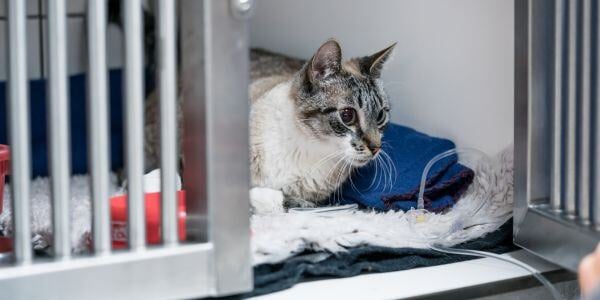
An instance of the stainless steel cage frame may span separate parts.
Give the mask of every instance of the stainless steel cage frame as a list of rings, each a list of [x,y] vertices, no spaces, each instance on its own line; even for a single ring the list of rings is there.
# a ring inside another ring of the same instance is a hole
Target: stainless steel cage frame
[[[11,262],[3,262],[0,267],[0,298],[21,299],[119,299],[190,298],[238,293],[252,289],[252,280],[249,241],[248,191],[249,185],[248,152],[248,46],[247,19],[250,1],[192,0],[156,0],[158,53],[158,88],[160,99],[162,193],[162,245],[154,247],[146,246],[144,203],[142,180],[144,164],[143,146],[144,136],[142,17],[142,0],[123,0],[125,37],[124,100],[126,147],[125,157],[128,186],[129,250],[113,252],[111,248],[108,182],[109,178],[109,125],[107,89],[106,40],[106,0],[87,0],[88,76],[88,113],[89,159],[93,208],[93,255],[73,258],[69,238],[69,204],[70,150],[66,33],[66,1],[48,0],[49,66],[49,125],[54,245],[55,255],[51,258],[37,258],[32,255],[29,198],[30,175],[29,110],[26,50],[26,0],[7,0],[8,13],[9,61],[8,117],[11,152],[11,188],[13,203],[14,239],[14,256]],[[183,106],[183,152],[185,159],[184,187],[188,204],[188,242],[180,243],[177,236],[176,201],[177,142],[177,74],[181,75]],[[177,73],[177,15],[181,42],[181,71]]]
[[[598,100],[600,81],[600,4],[595,0],[515,0],[515,192],[514,231],[515,243],[540,256],[573,271],[577,269],[580,259],[593,250],[600,239],[600,139],[600,104]]]

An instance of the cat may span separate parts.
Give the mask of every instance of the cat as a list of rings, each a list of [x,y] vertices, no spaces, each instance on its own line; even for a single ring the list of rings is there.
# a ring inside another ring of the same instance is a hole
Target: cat
[[[380,79],[383,66],[393,52],[394,44],[372,55],[351,59],[342,63],[342,51],[338,42],[332,39],[321,45],[310,60],[303,62],[260,50],[251,52],[251,72],[250,99],[251,103],[250,122],[250,153],[251,187],[256,190],[251,195],[251,205],[255,211],[259,210],[276,211],[282,209],[268,205],[281,205],[285,208],[303,207],[308,208],[326,204],[329,198],[348,177],[353,169],[366,165],[378,155],[381,150],[382,133],[389,120],[390,105]],[[257,193],[256,188],[266,188],[281,192],[281,201],[264,200],[278,193]]]
[[[304,61],[258,49],[252,50],[250,54],[250,139],[251,207],[255,213],[278,211],[295,207],[313,207],[326,204],[328,199],[348,177],[352,170],[365,165],[377,157],[381,148],[382,133],[389,119],[390,106],[380,78],[382,69],[394,49],[394,44],[372,55],[355,58],[342,62],[342,52],[338,42],[332,39],[321,45],[311,59]],[[145,149],[146,172],[159,167],[159,137],[158,100],[153,92],[146,101]],[[181,96],[178,102],[179,133],[181,131]]]

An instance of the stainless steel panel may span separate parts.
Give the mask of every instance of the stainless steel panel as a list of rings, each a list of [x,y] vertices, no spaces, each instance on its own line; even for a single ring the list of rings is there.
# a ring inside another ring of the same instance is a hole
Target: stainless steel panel
[[[515,199],[514,220],[513,230],[516,234],[520,229],[520,224],[525,216],[529,202],[531,193],[530,188],[530,169],[531,153],[529,141],[529,124],[528,120],[529,104],[529,86],[528,82],[529,70],[529,37],[530,1],[523,1],[515,0],[515,105],[515,115],[514,119],[515,125],[514,137],[515,141],[514,150],[514,187],[515,191],[514,195]]]
[[[69,123],[70,116],[67,77],[68,66],[67,61],[66,10],[64,1],[58,0],[49,0],[48,6],[49,64],[48,91],[49,101],[47,106],[49,110],[48,126],[49,130],[51,184],[52,191],[54,250],[56,257],[65,258],[70,256],[71,250],[69,229],[70,225],[69,204],[71,198],[70,191],[70,127]]]
[[[597,5],[596,1],[575,1],[515,0],[515,186],[514,235],[515,243],[540,256],[571,270],[576,270],[580,258],[593,249],[600,239],[599,233],[586,223],[590,210],[586,207],[589,187],[584,181],[590,177],[589,168],[593,160],[589,148],[597,145],[597,140],[591,140],[591,121],[597,117],[590,113],[597,102],[591,82],[594,73],[589,65],[594,59],[590,40],[586,40],[597,25],[597,12],[590,13],[591,7]],[[544,157],[550,157],[546,165],[561,164],[554,167],[552,179],[547,182],[543,179]],[[563,5],[567,5],[567,24],[560,25],[561,19],[558,15],[565,13]],[[557,189],[558,179],[562,175],[560,197]],[[562,204],[563,212],[555,210],[559,199]],[[548,76],[547,66],[554,67],[553,76]],[[545,137],[551,137],[552,146],[547,146]],[[561,33],[561,29],[568,29],[568,34]],[[553,97],[547,97],[550,90]],[[547,115],[549,108],[554,111]]]
[[[89,171],[91,178],[91,193],[93,204],[93,239],[94,251],[99,255],[107,254],[111,251],[110,224],[109,180],[109,165],[110,161],[109,152],[110,146],[109,135],[107,86],[106,44],[106,0],[89,0],[88,5],[87,26],[89,61],[87,106],[88,128],[88,147]]]
[[[11,148],[11,188],[14,230],[14,251],[16,262],[20,264],[30,264],[32,259],[30,220],[30,182],[31,170],[30,161],[31,157],[30,142],[30,130],[28,84],[27,73],[26,41],[27,37],[26,20],[26,2],[19,0],[11,0],[7,2],[8,10],[8,15],[9,69],[9,76],[7,100],[8,108],[9,140]]]
[[[230,1],[206,1],[186,0],[181,2],[182,68],[184,104],[184,126],[183,149],[186,162],[184,173],[185,187],[189,199],[197,203],[189,203],[192,217],[202,216],[202,204],[197,202],[207,198],[209,215],[208,238],[214,244],[216,287],[219,294],[231,294],[249,290],[252,286],[251,264],[249,254],[249,192],[248,115],[248,65],[249,45],[246,19],[232,18]],[[203,145],[207,148],[205,152],[193,145]],[[200,180],[206,180],[206,186],[197,186]],[[203,34],[195,33],[195,28],[203,28]]]
[[[159,0],[157,9],[158,15],[158,36],[159,46],[158,57],[159,87],[161,134],[161,155],[162,231],[163,243],[167,245],[178,243],[176,181],[179,133],[177,131],[177,108],[178,96],[176,70],[176,17],[175,2],[168,0]]]
[[[127,176],[128,202],[128,241],[130,249],[144,249],[146,242],[145,201],[143,187],[144,163],[144,119],[143,54],[142,42],[143,38],[142,15],[142,9],[141,0],[130,0],[122,2],[124,14],[125,52],[124,86],[125,90],[124,104],[125,132],[125,161]]]
[[[516,244],[546,259],[572,271],[576,272],[581,258],[593,251],[598,243],[598,237],[597,233],[586,227],[582,227],[575,223],[569,218],[557,217],[554,213],[541,209],[534,208],[529,210],[521,225],[521,229],[515,240]]]
[[[215,296],[212,258],[215,252],[210,244],[199,244],[132,252],[118,253],[101,257],[77,258],[60,262],[41,262],[20,268],[0,268],[0,287],[2,298],[14,300],[47,299],[195,299],[207,296]]]

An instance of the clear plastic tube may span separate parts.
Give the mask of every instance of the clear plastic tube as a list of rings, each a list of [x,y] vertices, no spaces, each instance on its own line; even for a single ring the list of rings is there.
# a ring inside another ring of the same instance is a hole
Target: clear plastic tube
[[[353,211],[358,209],[358,205],[356,204],[347,204],[349,205],[329,206],[324,207],[306,208],[291,208],[287,211],[290,213],[328,213],[332,212],[349,211]]]
[[[433,250],[444,253],[497,259],[506,262],[510,263],[527,271],[547,288],[550,293],[555,300],[559,300],[563,298],[553,285],[540,273],[535,269],[528,265],[511,257],[504,256],[493,253],[475,250],[450,248],[439,246],[434,244],[430,248]],[[426,212],[424,205],[424,193],[426,186],[427,175],[434,164],[440,160],[455,154],[474,153],[483,158],[487,158],[486,154],[479,150],[471,148],[456,148],[441,153],[432,158],[426,165],[422,174],[416,210],[411,211],[414,217],[412,222],[408,222],[414,231],[418,232],[414,226],[413,222],[427,222]],[[433,241],[439,241],[446,238],[457,231],[464,229],[464,219],[473,217],[485,205],[487,201],[482,201],[480,205],[473,211],[467,215],[460,216],[449,227],[447,231],[440,235],[436,236],[431,235],[427,236],[421,233],[422,236]]]
[[[486,154],[479,150],[474,148],[454,148],[441,153],[433,157],[426,165],[423,172],[421,177],[419,193],[417,203],[417,210],[424,210],[424,194],[426,186],[427,175],[428,175],[430,170],[438,161],[442,159],[450,156],[455,155],[466,153],[473,153],[477,154],[480,158],[487,158]],[[474,211],[473,215],[482,207],[485,202],[482,202],[482,205],[475,211]]]
[[[427,178],[431,169],[436,163],[445,158],[454,155],[469,153],[474,154],[482,161],[488,158],[484,152],[474,148],[454,148],[441,153],[433,157],[426,165],[423,170],[420,183],[416,209],[407,212],[407,217],[411,219],[408,223],[413,231],[419,233],[422,237],[430,240],[433,242],[439,241],[448,237],[455,232],[464,229],[466,223],[464,220],[469,219],[479,212],[486,203],[486,201],[482,201],[475,210],[471,210],[469,215],[459,217],[448,227],[446,231],[439,234],[426,234],[416,229],[413,223],[422,223],[427,221],[428,213],[424,206],[424,194],[426,186]]]
[[[560,300],[564,299],[562,296],[550,281],[549,281],[539,272],[535,269],[528,265],[518,260],[511,257],[499,255],[494,253],[487,252],[475,250],[449,248],[436,246],[434,245],[430,249],[440,252],[451,254],[463,255],[470,256],[488,258],[492,258],[506,262],[512,264],[521,268],[531,273],[532,276],[534,277],[547,288],[552,297],[556,300]]]

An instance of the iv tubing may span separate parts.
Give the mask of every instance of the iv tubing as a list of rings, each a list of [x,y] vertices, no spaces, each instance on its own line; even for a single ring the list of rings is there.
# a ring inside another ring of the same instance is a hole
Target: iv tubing
[[[431,249],[442,253],[462,255],[489,258],[494,258],[517,266],[527,271],[547,288],[549,292],[555,300],[561,300],[563,298],[550,281],[549,281],[540,273],[535,269],[524,263],[514,258],[483,251],[464,249],[458,249],[432,245]],[[479,150],[471,148],[454,148],[441,153],[432,158],[426,165],[422,174],[417,205],[417,211],[421,212],[425,211],[424,206],[424,193],[426,185],[427,176],[432,166],[440,160],[449,156],[456,154],[468,152],[475,153],[482,157],[486,157],[486,154]],[[463,224],[459,222],[455,222],[445,237],[436,237],[439,238],[445,238],[454,231],[462,230],[456,225]],[[469,217],[473,216],[482,208],[486,201],[483,201],[479,206]],[[411,227],[413,225],[409,223]]]

